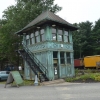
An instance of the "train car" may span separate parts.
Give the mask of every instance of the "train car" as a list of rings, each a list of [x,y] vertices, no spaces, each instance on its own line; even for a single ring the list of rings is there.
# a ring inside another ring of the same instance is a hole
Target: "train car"
[[[84,57],[84,67],[87,68],[95,68],[99,67],[100,63],[100,55],[95,55],[93,56],[88,56]]]
[[[74,59],[74,67],[80,69],[84,68],[84,63],[82,58],[78,59]]]

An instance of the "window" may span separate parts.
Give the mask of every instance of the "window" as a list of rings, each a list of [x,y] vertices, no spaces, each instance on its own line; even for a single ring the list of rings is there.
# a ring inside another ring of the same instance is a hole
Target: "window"
[[[56,29],[54,28],[52,28],[52,39],[56,41],[57,39]]]
[[[32,36],[31,35],[33,34],[30,34],[30,44],[32,44]]]
[[[36,43],[40,42],[40,38],[39,31],[36,31],[35,34],[35,43]]]
[[[60,52],[60,60],[61,64],[65,64],[64,53],[65,52]]]
[[[69,36],[68,31],[64,31],[64,42],[69,42]]]
[[[29,45],[29,35],[26,35],[26,45]]]
[[[59,58],[57,56],[58,52],[54,51],[53,54],[53,58]]]
[[[45,41],[45,38],[44,29],[41,29],[40,32],[40,39],[41,41]]]
[[[53,63],[54,67],[57,67],[58,63],[58,53],[59,52],[55,51],[53,53]]]
[[[63,31],[59,29],[58,32],[58,41],[63,41]]]
[[[31,33],[30,38],[30,44],[34,44],[34,35],[35,34]]]
[[[67,64],[71,64],[71,61],[70,52],[67,52],[66,55],[67,60]]]

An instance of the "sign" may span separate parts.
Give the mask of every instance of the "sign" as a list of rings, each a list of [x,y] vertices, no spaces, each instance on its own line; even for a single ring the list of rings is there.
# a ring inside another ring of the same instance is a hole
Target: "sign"
[[[55,76],[57,73],[57,69],[55,67]]]
[[[19,70],[22,70],[22,68],[23,67],[19,66]]]
[[[9,75],[8,76],[7,83],[6,81],[5,87],[6,89],[6,85],[12,83],[13,83],[14,80],[18,88],[18,85],[23,83],[23,79],[21,77],[20,73],[17,71],[11,71]]]

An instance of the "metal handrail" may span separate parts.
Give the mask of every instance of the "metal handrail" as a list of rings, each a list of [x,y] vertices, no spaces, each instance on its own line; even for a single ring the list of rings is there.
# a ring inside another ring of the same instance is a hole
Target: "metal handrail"
[[[24,49],[30,56],[40,68],[44,74],[47,74],[47,70],[44,66],[37,58],[28,48],[23,42],[22,44]]]

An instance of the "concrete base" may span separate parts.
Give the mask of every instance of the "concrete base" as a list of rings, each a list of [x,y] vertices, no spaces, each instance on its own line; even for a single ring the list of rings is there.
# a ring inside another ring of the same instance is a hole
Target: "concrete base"
[[[36,74],[35,76],[35,80],[34,85],[37,86],[38,86],[38,79]]]
[[[39,84],[42,85],[46,85],[57,84],[64,83],[66,81],[63,79],[56,79],[58,80],[46,81]]]

